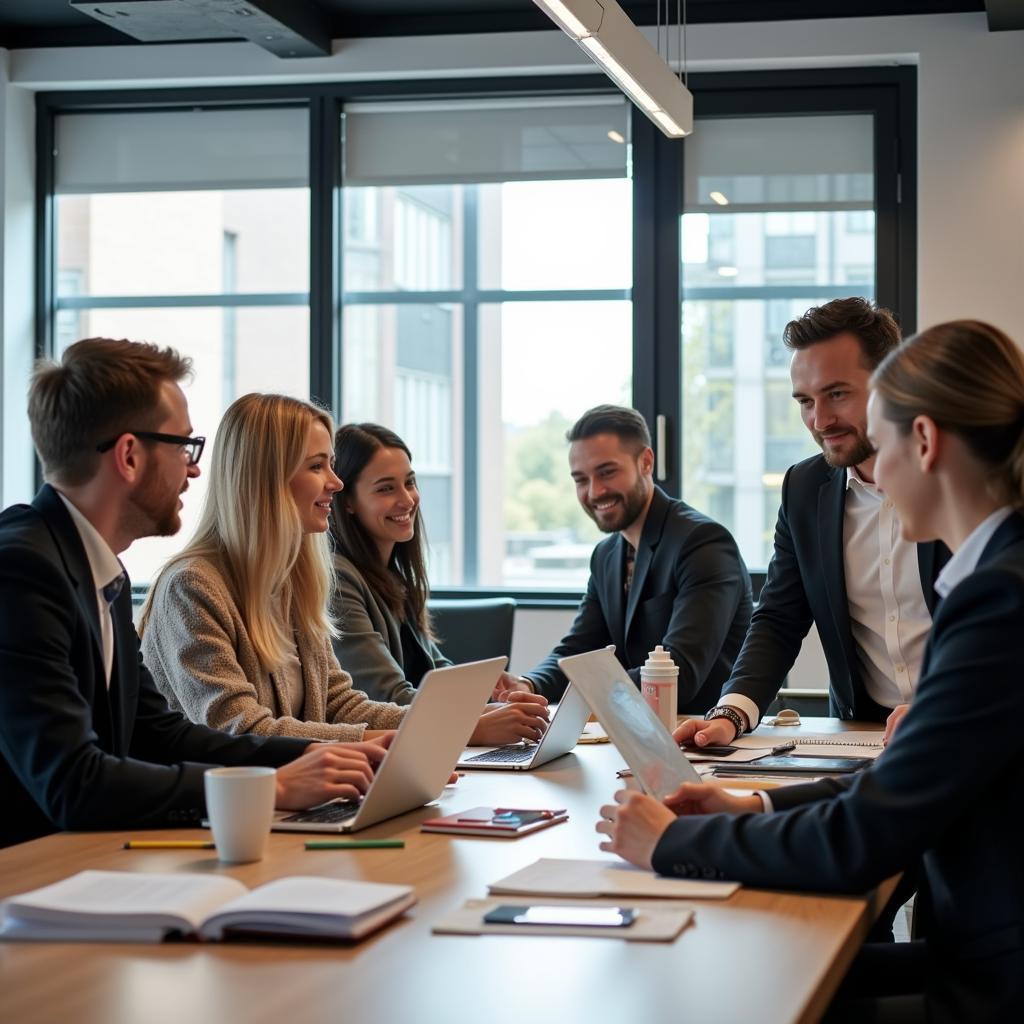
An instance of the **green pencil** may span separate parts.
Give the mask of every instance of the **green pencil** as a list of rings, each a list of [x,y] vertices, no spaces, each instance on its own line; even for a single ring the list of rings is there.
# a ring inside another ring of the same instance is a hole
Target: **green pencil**
[[[396,840],[389,839],[385,840],[310,840],[305,842],[305,850],[356,849],[385,848],[404,848],[405,844],[404,840]]]

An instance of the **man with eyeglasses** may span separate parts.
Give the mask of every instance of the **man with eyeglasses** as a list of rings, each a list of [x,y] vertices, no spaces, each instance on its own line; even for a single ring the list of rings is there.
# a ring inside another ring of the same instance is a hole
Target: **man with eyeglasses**
[[[36,368],[29,395],[29,420],[46,481],[30,505],[11,506],[0,515],[0,790],[4,795],[4,813],[0,819],[0,848],[62,829],[153,827],[194,824],[204,816],[203,771],[212,765],[266,765],[278,768],[277,806],[297,809],[365,791],[385,750],[377,744],[314,744],[286,737],[231,736],[190,722],[169,709],[140,659],[128,581],[117,555],[142,536],[172,536],[180,527],[181,496],[197,476],[205,438],[193,436],[186,399],[179,383],[191,373],[190,361],[169,348],[95,337],[69,346],[59,364],[43,362]]]

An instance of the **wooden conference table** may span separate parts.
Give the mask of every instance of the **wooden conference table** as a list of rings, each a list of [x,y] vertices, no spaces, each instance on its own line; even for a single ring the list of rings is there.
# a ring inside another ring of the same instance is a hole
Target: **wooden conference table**
[[[818,1020],[863,938],[879,901],[742,889],[727,901],[695,901],[696,919],[674,943],[630,943],[615,939],[434,936],[430,926],[468,898],[485,896],[487,884],[541,857],[601,858],[594,829],[598,808],[620,784],[614,774],[624,763],[613,746],[585,746],[533,773],[470,772],[439,799],[443,814],[478,805],[569,808],[570,821],[514,841],[419,833],[418,823],[439,811],[426,807],[359,833],[361,838],[404,838],[405,849],[305,852],[303,835],[275,833],[264,861],[237,867],[220,866],[213,851],[124,851],[129,833],[59,834],[0,851],[0,897],[48,884],[83,869],[224,872],[252,887],[284,875],[306,874],[415,884],[419,903],[405,916],[357,945],[233,944],[216,945],[0,944],[0,1020],[20,1024],[198,1024],[240,1021],[255,1024],[343,1021],[364,1023],[525,1021],[594,1022],[786,1022]],[[205,831],[142,832],[141,838],[209,838]],[[803,731],[845,731],[851,724],[808,719]]]

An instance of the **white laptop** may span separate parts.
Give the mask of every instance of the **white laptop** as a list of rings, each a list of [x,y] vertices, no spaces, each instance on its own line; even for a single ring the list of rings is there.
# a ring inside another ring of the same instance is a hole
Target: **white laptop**
[[[275,812],[272,829],[311,832],[353,832],[419,807],[437,798],[448,781],[460,751],[464,748],[507,662],[505,656],[483,661],[436,669],[425,675],[385,757],[377,769],[372,783],[361,801],[334,801],[300,812],[285,811]]]
[[[700,777],[615,656],[613,647],[559,659],[559,666],[583,697],[628,765],[644,792],[660,800],[672,793],[684,782],[701,782]]]
[[[590,707],[571,684],[566,690],[553,715],[544,734],[539,742],[531,743],[523,742],[495,747],[474,754],[472,747],[464,751],[458,762],[458,768],[472,769],[531,770],[567,753],[574,748],[589,717]]]

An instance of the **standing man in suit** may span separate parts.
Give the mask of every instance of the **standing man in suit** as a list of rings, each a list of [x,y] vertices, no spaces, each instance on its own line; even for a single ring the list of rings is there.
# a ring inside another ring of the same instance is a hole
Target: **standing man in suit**
[[[895,738],[877,761],[858,775],[739,797],[707,784],[687,784],[663,803],[623,789],[601,812],[602,849],[664,874],[727,878],[762,887],[861,894],[921,858],[934,905],[926,942],[865,946],[844,987],[844,996],[901,996],[902,1005],[847,1006],[841,1020],[999,1021],[1013,1017],[1024,1001],[1024,884],[1018,836],[1009,824],[1024,814],[1024,734],[1016,727],[1024,715],[1021,669],[1024,652],[1024,354],[1001,330],[977,321],[957,321],[926,330],[888,357],[876,371],[868,418],[878,484],[899,510],[903,536],[919,542],[938,537],[954,552],[934,585],[941,597],[924,656],[919,691]],[[961,752],[985,750],[965,771]]]
[[[681,712],[702,712],[712,705],[729,673],[749,623],[752,605],[750,579],[733,538],[724,527],[681,501],[670,499],[653,481],[654,455],[647,423],[636,410],[604,404],[587,411],[568,432],[570,469],[580,504],[602,531],[613,535],[594,548],[587,591],[569,633],[542,663],[517,681],[505,681],[503,688],[527,689],[558,701],[568,682],[556,664],[559,658],[614,644],[619,659],[638,684],[640,667],[656,644],[664,646],[679,668],[678,707]]]
[[[915,689],[936,599],[933,583],[950,553],[941,542],[915,544],[902,538],[893,502],[882,495],[874,481],[875,452],[865,433],[870,374],[900,342],[900,330],[889,312],[856,297],[835,300],[810,310],[786,326],[783,339],[793,353],[791,364],[792,389],[804,422],[823,452],[790,468],[784,479],[772,560],[751,626],[731,675],[705,722],[689,721],[678,728],[676,739],[701,745],[727,743],[758,724],[792,666],[812,622],[816,625],[829,669],[831,717],[886,722],[888,736],[905,713]]]
[[[172,536],[180,527],[181,496],[198,473],[204,438],[193,436],[186,399],[178,383],[190,374],[190,363],[171,349],[110,339],[87,339],[67,348],[60,364],[41,363],[34,374],[28,403],[31,432],[47,481],[30,505],[11,506],[0,515],[0,790],[4,795],[0,847],[61,830],[170,826],[197,822],[204,816],[203,771],[212,765],[262,765],[278,767],[277,806],[296,809],[365,791],[384,749],[371,743],[310,746],[307,740],[229,735],[194,724],[170,710],[141,661],[132,618],[131,587],[117,556],[141,536]]]

